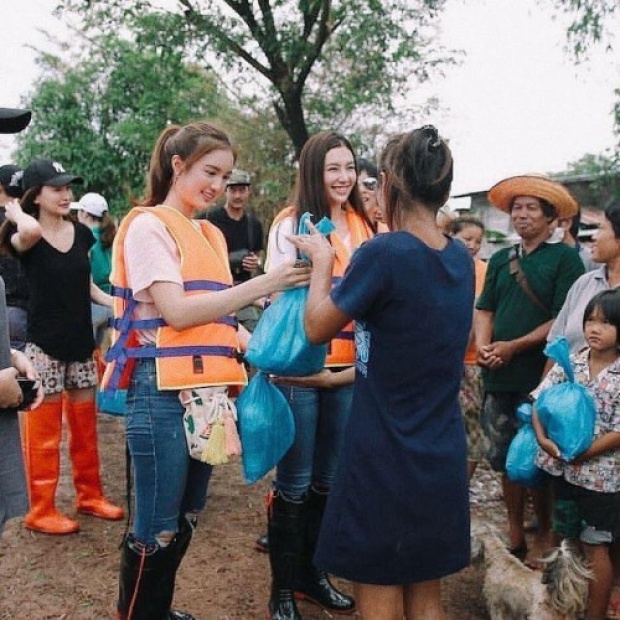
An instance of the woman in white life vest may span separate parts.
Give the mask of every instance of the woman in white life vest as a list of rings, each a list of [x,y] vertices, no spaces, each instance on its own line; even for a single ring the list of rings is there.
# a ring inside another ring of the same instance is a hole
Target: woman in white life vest
[[[247,379],[237,352],[240,348],[233,312],[272,292],[309,283],[309,268],[296,268],[292,260],[277,270],[234,287],[228,265],[226,245],[222,234],[209,223],[191,220],[195,213],[207,208],[223,193],[237,155],[226,133],[207,122],[195,122],[182,127],[170,125],[161,133],[151,159],[146,196],[139,207],[131,211],[122,222],[114,242],[112,280],[115,303],[115,336],[104,381],[107,388],[128,386],[126,414],[126,435],[134,471],[135,511],[132,527],[122,546],[119,589],[118,616],[123,620],[191,619],[192,615],[171,609],[176,572],[189,544],[199,511],[204,508],[211,466],[189,457],[183,424],[184,408],[178,398],[181,388],[243,385]]]

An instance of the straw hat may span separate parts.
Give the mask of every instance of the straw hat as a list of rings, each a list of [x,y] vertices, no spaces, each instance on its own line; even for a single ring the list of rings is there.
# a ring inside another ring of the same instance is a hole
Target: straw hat
[[[575,199],[564,186],[542,175],[524,175],[506,178],[495,185],[489,190],[487,197],[489,202],[501,210],[510,213],[511,204],[515,197],[522,196],[530,196],[545,200],[554,206],[559,218],[571,218],[579,211],[579,205]]]

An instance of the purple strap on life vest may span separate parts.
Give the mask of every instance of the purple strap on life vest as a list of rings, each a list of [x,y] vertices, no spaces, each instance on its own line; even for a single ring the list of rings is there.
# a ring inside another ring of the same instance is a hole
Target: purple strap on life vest
[[[238,357],[238,351],[233,347],[209,345],[193,345],[158,348],[154,345],[135,347],[128,347],[127,342],[131,332],[136,329],[154,329],[167,325],[163,318],[141,319],[134,319],[133,316],[137,303],[130,288],[113,286],[110,293],[127,301],[127,305],[122,317],[110,319],[109,324],[120,333],[117,340],[108,350],[105,357],[107,362],[116,362],[107,389],[112,390],[117,389],[123,372],[129,359],[165,357],[200,356],[211,356]],[[184,289],[194,291],[202,290],[217,291],[231,288],[228,284],[207,280],[193,280],[184,283]],[[223,316],[212,322],[236,327],[238,323],[235,316]]]

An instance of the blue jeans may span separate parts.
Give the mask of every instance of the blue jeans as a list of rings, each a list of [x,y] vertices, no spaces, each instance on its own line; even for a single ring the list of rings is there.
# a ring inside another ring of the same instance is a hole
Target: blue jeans
[[[297,500],[303,498],[311,486],[327,491],[331,488],[344,439],[345,431],[351,410],[353,391],[353,384],[331,389],[325,389],[278,386],[288,401],[294,415],[296,430],[294,443],[277,466],[275,485],[276,490],[290,499]]]
[[[127,396],[126,417],[126,435],[134,471],[135,503],[135,514],[132,533],[135,540],[147,546],[159,545],[160,534],[177,532],[180,518],[187,514],[200,512],[205,507],[207,489],[212,467],[189,457],[183,423],[184,408],[178,398],[178,391],[158,391],[154,359],[137,360]]]

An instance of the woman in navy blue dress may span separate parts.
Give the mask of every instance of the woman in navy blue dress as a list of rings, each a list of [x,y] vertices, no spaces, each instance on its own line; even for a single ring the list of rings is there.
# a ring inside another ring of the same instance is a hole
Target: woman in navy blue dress
[[[473,263],[464,245],[443,235],[435,225],[436,212],[449,197],[453,168],[450,150],[435,128],[428,126],[391,138],[380,159],[385,218],[392,232],[367,241],[355,253],[340,286],[329,292],[333,249],[321,235],[297,236],[293,242],[314,261],[305,327],[312,342],[326,342],[353,318],[356,322],[356,378],[353,405],[337,475],[323,521],[315,562],[320,568],[354,582],[357,605],[365,620],[443,618],[440,599],[440,579],[467,566],[470,554],[466,440],[457,399],[464,355],[470,331],[474,292]]]

